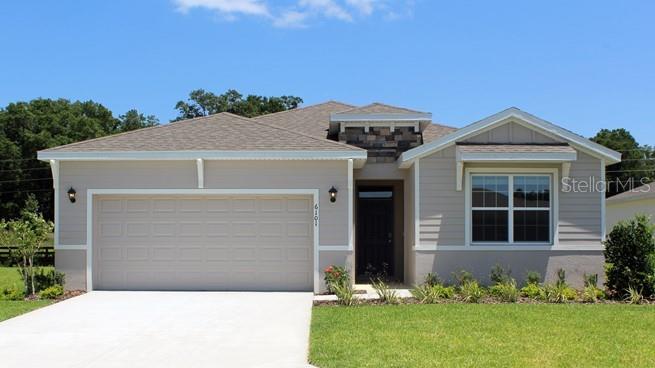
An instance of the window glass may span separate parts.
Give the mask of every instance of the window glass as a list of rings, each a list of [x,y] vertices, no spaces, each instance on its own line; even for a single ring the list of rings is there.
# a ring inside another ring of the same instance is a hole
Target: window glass
[[[508,207],[508,177],[504,176],[472,176],[472,203],[473,207],[486,208],[504,208]]]
[[[508,210],[474,210],[472,214],[473,228],[472,240],[475,242],[504,242],[508,241]]]
[[[550,208],[550,176],[515,176],[513,179],[514,208]]]
[[[513,226],[514,230],[514,242],[548,242],[550,239],[550,212],[541,210],[532,210],[528,211],[522,210],[516,210],[513,212],[514,216],[514,222]]]

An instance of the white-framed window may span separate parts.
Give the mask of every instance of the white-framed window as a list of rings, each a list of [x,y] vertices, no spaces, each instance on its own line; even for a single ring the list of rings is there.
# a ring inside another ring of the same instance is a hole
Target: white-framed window
[[[469,230],[471,244],[552,244],[553,230],[553,175],[542,173],[537,174],[527,173],[506,174],[496,173],[471,173],[470,177],[469,198]]]

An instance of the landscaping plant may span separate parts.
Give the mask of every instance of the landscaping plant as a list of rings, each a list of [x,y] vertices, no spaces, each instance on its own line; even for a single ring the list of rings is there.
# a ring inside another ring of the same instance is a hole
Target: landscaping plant
[[[441,284],[441,281],[438,275],[435,273],[429,272],[431,273],[427,273],[424,279],[424,284],[428,285],[429,286],[433,286],[439,284]]]
[[[532,299],[541,299],[544,294],[544,290],[542,287],[535,283],[529,283],[520,290],[521,295]]]
[[[335,293],[335,286],[350,284],[350,276],[348,270],[344,267],[329,265],[324,271],[324,280],[327,290],[331,293]]]
[[[509,283],[512,281],[511,274],[511,268],[504,269],[501,265],[497,264],[491,269],[490,275],[490,279],[493,284],[498,284]]]
[[[605,247],[604,253],[606,262],[605,268],[606,272],[606,287],[614,297],[626,297],[629,289],[640,290],[643,295],[647,297],[653,296],[655,289],[655,226],[651,225],[649,216],[639,215],[632,220],[619,222],[612,230],[604,243]]]
[[[373,288],[374,288],[381,301],[388,304],[396,304],[400,303],[400,298],[395,290],[389,287],[389,285],[385,283],[382,279],[378,278],[377,280],[371,280]]]
[[[526,284],[529,285],[531,284],[538,285],[541,283],[541,275],[539,272],[535,271],[528,271],[526,274]]]
[[[629,304],[641,304],[643,301],[644,297],[642,291],[632,287],[629,287],[626,291],[626,297],[623,299]]]
[[[25,285],[25,293],[29,295],[35,294],[38,290],[36,287],[36,276],[37,268],[34,264],[34,258],[47,240],[49,235],[53,230],[53,224],[45,220],[41,214],[37,212],[36,206],[33,202],[32,204],[26,204],[26,210],[23,211],[20,219],[8,221],[4,220],[0,221],[0,245],[7,247],[11,258],[16,263]]]
[[[491,287],[490,292],[493,296],[497,297],[500,301],[513,303],[517,301],[520,293],[516,285],[516,281],[513,279],[509,279],[511,280],[495,284]]]
[[[337,300],[340,305],[347,306],[352,306],[357,304],[358,300],[355,296],[355,292],[353,286],[349,283],[336,283],[332,285],[333,291],[336,296],[337,296]]]
[[[25,296],[24,291],[23,289],[15,287],[16,286],[10,286],[0,289],[0,300],[17,301],[23,300]]]
[[[472,273],[468,271],[464,270],[459,270],[461,271],[453,272],[453,275],[452,273],[453,278],[458,286],[462,286],[467,283],[475,280]]]
[[[39,292],[39,298],[42,299],[55,299],[63,295],[64,291],[62,286],[60,285],[53,285]]]
[[[471,280],[473,281],[468,281],[463,284],[459,289],[459,299],[464,302],[469,303],[478,303],[484,297],[485,293],[484,287],[483,289],[476,280]]]
[[[413,297],[417,299],[420,303],[425,304],[433,304],[437,302],[442,299],[451,299],[455,296],[455,291],[453,287],[440,284],[431,285],[427,283],[423,283],[425,284],[415,286],[411,291]]]

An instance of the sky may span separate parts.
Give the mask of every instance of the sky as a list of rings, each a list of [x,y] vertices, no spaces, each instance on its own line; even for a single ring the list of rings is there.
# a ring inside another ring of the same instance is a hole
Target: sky
[[[0,105],[39,97],[93,100],[102,103],[117,115],[133,108],[158,117],[163,124],[176,117],[175,102],[186,99],[191,90],[201,88],[217,93],[233,88],[245,94],[301,96],[307,105],[334,100],[360,105],[377,101],[434,113],[432,120],[459,128],[513,105],[585,136],[592,136],[601,128],[626,128],[643,144],[655,145],[655,1],[442,1],[420,0],[190,0],[34,1],[3,1],[0,5]]]

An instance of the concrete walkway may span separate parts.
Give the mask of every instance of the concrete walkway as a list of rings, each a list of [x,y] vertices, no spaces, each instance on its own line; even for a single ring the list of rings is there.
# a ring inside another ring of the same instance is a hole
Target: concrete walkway
[[[0,323],[0,364],[3,368],[24,367],[129,367],[293,367],[306,367],[312,300],[312,293],[166,292],[92,292]]]

